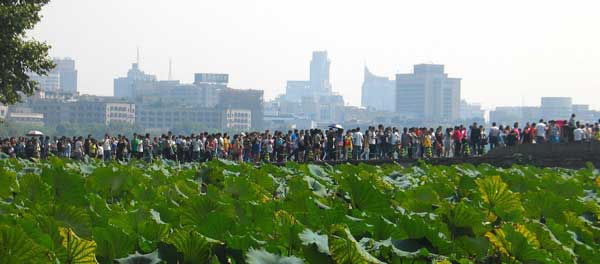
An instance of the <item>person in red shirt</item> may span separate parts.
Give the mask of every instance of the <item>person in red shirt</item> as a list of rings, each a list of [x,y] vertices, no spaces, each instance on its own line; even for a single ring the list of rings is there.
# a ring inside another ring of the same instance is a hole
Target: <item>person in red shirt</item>
[[[454,131],[452,135],[452,138],[454,142],[454,157],[459,157],[462,152],[461,146],[462,146],[463,131],[459,127],[455,127]]]
[[[530,128],[529,130],[529,134],[530,142],[527,143],[533,143],[533,141],[536,137],[537,132],[536,125],[537,124],[533,123]]]
[[[513,131],[515,134],[517,141],[518,142],[520,142],[521,138],[521,133],[519,129],[519,124],[520,123],[516,122],[515,121]]]

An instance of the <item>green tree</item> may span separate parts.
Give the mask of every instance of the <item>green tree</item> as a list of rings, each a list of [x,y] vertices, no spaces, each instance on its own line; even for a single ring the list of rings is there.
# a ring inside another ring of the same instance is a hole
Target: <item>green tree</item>
[[[37,83],[29,78],[27,73],[32,72],[41,75],[45,75],[55,66],[48,55],[49,45],[27,37],[26,32],[32,29],[40,20],[40,12],[42,7],[50,1],[48,0],[0,0],[0,103],[7,104],[13,104],[20,101],[22,95],[32,95],[37,88]]]

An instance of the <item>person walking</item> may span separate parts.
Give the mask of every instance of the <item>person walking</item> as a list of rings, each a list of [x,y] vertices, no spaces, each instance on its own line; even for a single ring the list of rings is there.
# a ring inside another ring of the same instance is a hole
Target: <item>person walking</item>
[[[102,145],[103,149],[103,157],[106,162],[111,161],[112,157],[112,141],[109,135],[110,134],[106,134]]]
[[[363,149],[364,136],[363,135],[360,131],[360,127],[357,127],[354,132],[352,136],[353,138],[353,159],[356,160],[361,160]]]

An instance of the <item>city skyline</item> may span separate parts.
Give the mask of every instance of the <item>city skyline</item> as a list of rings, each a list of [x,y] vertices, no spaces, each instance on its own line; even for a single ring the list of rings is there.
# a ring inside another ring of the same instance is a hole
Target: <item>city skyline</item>
[[[286,80],[308,79],[305,68],[313,50],[327,50],[331,61],[331,80],[333,91],[338,92],[352,105],[359,105],[364,66],[382,76],[392,77],[397,73],[410,72],[413,64],[432,62],[446,65],[448,74],[463,78],[463,98],[471,102],[480,102],[486,107],[512,105],[538,105],[541,96],[572,96],[577,104],[589,104],[596,109],[600,107],[593,98],[600,85],[600,69],[595,62],[600,61],[600,38],[589,34],[598,22],[589,6],[584,3],[565,7],[544,2],[544,13],[536,13],[536,21],[528,21],[529,13],[536,12],[538,4],[524,3],[515,11],[516,1],[501,5],[462,2],[448,3],[429,1],[425,3],[407,3],[404,9],[397,9],[398,4],[388,1],[376,1],[369,5],[346,3],[344,12],[338,11],[336,1],[320,4],[309,21],[293,22],[315,2],[291,5],[266,1],[262,3],[251,1],[241,3],[232,1],[193,3],[178,1],[148,3],[140,1],[107,1],[97,6],[88,1],[53,0],[42,12],[45,17],[30,35],[52,45],[51,57],[73,57],[77,62],[80,81],[79,88],[82,93],[111,95],[112,80],[124,74],[135,59],[137,45],[141,50],[141,69],[163,80],[168,79],[169,59],[173,61],[174,78],[190,84],[194,72],[225,72],[230,74],[232,87],[265,89],[265,98],[270,99],[285,92]],[[476,12],[451,15],[465,6],[470,7]],[[498,16],[511,13],[511,21],[497,20]],[[327,21],[327,14],[335,11],[338,20]],[[417,26],[406,23],[414,18],[423,18]],[[100,18],[107,12],[114,13],[110,21]]]

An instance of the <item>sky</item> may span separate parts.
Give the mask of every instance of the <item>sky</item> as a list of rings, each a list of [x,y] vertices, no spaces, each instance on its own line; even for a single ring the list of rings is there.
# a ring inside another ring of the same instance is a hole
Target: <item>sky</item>
[[[168,79],[170,58],[173,66],[173,78],[190,83],[195,72],[230,73],[230,87],[242,89],[263,89],[267,100],[285,92],[286,80],[307,80],[312,50],[327,50],[331,61],[331,79],[333,90],[343,95],[349,105],[359,105],[364,65],[377,75],[393,78],[395,73],[411,73],[413,64],[424,63],[444,64],[449,76],[462,78],[462,98],[472,102],[480,102],[485,107],[516,105],[539,105],[541,96],[570,96],[579,104],[589,104],[596,109],[600,109],[600,21],[598,1],[509,0],[499,1],[447,0],[372,0],[366,1],[348,0],[109,0],[52,0],[42,11],[43,19],[29,35],[53,46],[49,54],[54,57],[70,57],[75,59],[79,75],[79,89],[82,94],[112,95],[114,78],[124,76],[136,58],[136,47],[140,49],[142,71],[158,75],[158,79]]]

